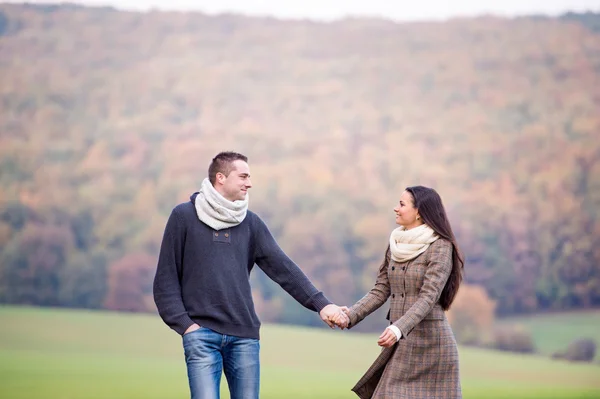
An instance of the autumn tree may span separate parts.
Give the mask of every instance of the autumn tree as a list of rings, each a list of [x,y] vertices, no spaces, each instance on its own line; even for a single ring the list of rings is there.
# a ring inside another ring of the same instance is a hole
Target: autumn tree
[[[152,297],[152,285],[155,269],[156,271],[156,259],[144,253],[131,253],[111,263],[108,268],[108,284],[107,293],[104,305],[107,309],[136,312],[146,312],[151,311],[155,308]]]

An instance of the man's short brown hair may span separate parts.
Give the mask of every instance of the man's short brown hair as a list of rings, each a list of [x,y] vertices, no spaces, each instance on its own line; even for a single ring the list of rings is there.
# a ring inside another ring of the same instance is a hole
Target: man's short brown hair
[[[239,160],[243,161],[247,163],[249,158],[239,153],[229,151],[227,152],[222,152],[215,156],[212,161],[209,167],[208,173],[210,182],[214,185],[216,181],[216,173],[223,173],[227,178],[233,169],[234,169],[233,162]]]

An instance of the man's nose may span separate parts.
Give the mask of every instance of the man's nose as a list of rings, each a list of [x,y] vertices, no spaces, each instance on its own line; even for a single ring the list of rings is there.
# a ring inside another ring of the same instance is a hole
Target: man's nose
[[[247,188],[251,188],[252,186],[251,180],[249,179],[248,179],[245,185],[246,185]]]

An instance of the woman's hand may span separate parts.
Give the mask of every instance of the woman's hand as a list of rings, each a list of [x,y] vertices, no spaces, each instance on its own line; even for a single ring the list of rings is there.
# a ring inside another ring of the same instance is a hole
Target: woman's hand
[[[387,348],[393,346],[397,341],[397,337],[394,332],[390,329],[386,328],[382,334],[380,336],[378,340],[378,345]]]
[[[349,317],[350,315],[349,308],[345,306],[341,306],[340,308],[339,306],[340,312],[337,316],[337,320],[335,322],[340,328],[345,329],[343,328],[348,328],[350,320]]]
[[[330,304],[325,307],[321,310],[320,315],[323,321],[327,324],[333,329],[337,326],[343,329],[347,327],[349,320],[348,316],[336,305]]]
[[[348,327],[349,322],[349,318],[345,311],[342,309],[347,307],[340,307],[338,313],[334,315],[333,319],[332,317],[332,322],[336,325],[343,330],[344,329]]]

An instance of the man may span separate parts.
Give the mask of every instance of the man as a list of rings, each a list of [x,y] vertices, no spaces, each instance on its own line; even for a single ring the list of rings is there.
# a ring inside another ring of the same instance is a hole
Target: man
[[[199,192],[193,194],[189,201],[174,208],[166,225],[154,281],[154,299],[160,315],[166,324],[182,336],[189,383],[192,399],[218,399],[221,374],[224,370],[232,399],[255,399],[259,397],[259,321],[254,309],[249,278],[253,265],[257,265],[304,307],[319,313],[323,321],[334,329],[333,319],[346,318],[345,314],[317,290],[297,265],[284,254],[262,220],[248,209],[248,190],[252,187],[247,157],[233,152],[222,152],[215,157],[209,167],[209,177],[203,181]]]

